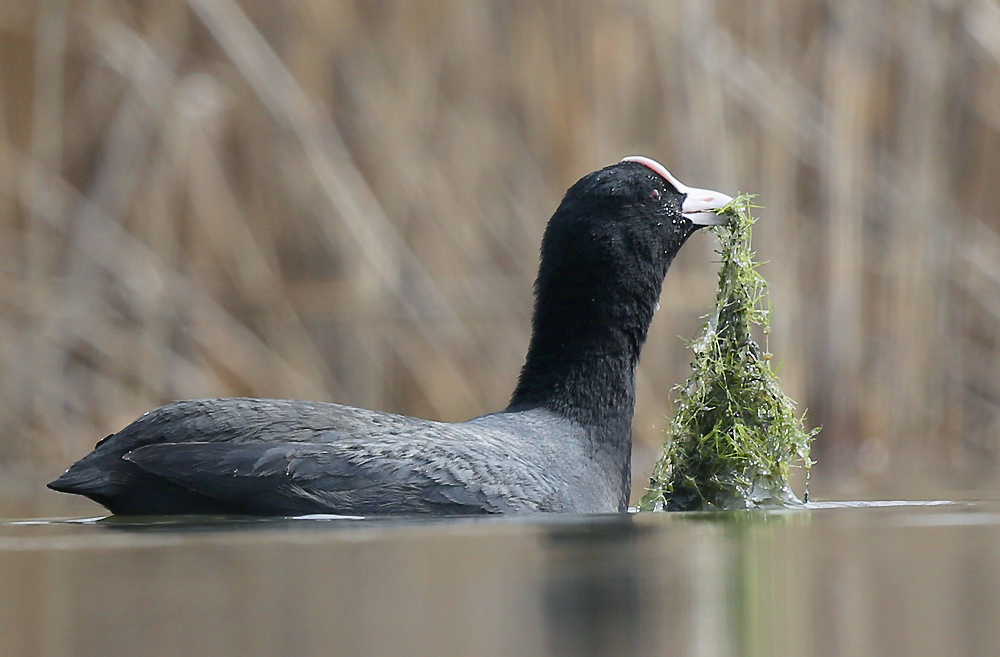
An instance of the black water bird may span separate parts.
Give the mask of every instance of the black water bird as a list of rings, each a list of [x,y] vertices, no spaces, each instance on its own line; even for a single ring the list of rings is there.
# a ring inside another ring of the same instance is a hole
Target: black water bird
[[[633,156],[584,177],[569,189],[544,231],[528,354],[507,409],[459,423],[443,423],[328,403],[243,398],[178,401],[159,407],[101,442],[48,486],[54,490],[88,496],[117,514],[182,514],[223,513],[265,515],[344,514],[463,514],[521,512],[620,512],[626,510],[630,489],[631,428],[635,393],[635,371],[668,267],[683,244],[699,227],[723,222],[716,211],[732,199],[722,193],[685,187],[657,162]]]

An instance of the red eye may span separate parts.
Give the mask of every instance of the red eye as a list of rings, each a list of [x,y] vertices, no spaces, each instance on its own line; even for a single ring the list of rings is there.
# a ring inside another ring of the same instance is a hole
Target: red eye
[[[655,201],[659,201],[661,198],[661,194],[659,190],[657,189],[653,189],[650,193],[650,198],[654,200]]]

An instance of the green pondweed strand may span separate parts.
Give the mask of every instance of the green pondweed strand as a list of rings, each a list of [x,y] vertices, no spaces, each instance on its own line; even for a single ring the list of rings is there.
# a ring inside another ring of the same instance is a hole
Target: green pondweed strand
[[[671,422],[663,453],[654,469],[649,488],[639,505],[640,510],[683,510],[738,509],[801,504],[789,485],[791,467],[811,468],[810,445],[819,428],[805,431],[802,417],[796,415],[794,402],[782,391],[766,345],[771,313],[766,282],[760,274],[751,246],[753,196],[744,193],[719,212],[730,216],[727,224],[711,228],[720,238],[722,256],[715,310],[690,346],[694,354],[691,377],[680,387],[676,413]],[[764,350],[753,337],[754,326],[764,337]],[[808,502],[808,477],[804,499]]]

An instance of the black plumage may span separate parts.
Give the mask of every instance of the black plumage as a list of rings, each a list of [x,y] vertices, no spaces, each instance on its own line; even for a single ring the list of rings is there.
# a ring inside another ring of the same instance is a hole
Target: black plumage
[[[59,491],[86,495],[118,514],[228,513],[278,515],[325,513],[359,515],[399,513],[465,514],[543,511],[610,512],[626,510],[630,486],[630,460],[635,371],[668,267],[681,246],[700,225],[717,222],[713,211],[731,200],[726,195],[682,186],[658,163],[637,156],[589,174],[572,186],[549,222],[542,243],[530,346],[516,389],[506,410],[459,423],[444,423],[326,403],[242,398],[179,401],[157,408],[103,441],[48,486]]]

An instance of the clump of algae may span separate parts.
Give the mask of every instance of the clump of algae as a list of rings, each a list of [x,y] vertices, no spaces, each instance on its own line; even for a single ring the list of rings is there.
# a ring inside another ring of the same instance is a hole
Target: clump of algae
[[[751,247],[751,228],[756,219],[750,215],[752,195],[740,195],[719,213],[729,215],[727,224],[712,228],[720,238],[722,256],[715,311],[691,346],[694,353],[691,376],[680,389],[677,411],[671,423],[663,454],[655,466],[648,491],[639,504],[639,510],[685,510],[740,509],[801,504],[788,483],[792,464],[806,468],[807,484],[805,498],[808,502],[808,475],[811,441],[820,428],[806,431],[791,399],[783,392],[770,362],[771,354],[761,348],[751,332],[755,325],[767,339],[770,317],[766,282],[760,274]]]

